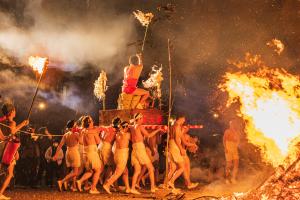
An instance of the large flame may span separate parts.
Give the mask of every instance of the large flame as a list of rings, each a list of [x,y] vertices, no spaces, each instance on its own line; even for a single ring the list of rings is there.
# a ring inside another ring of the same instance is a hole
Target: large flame
[[[245,129],[249,142],[255,145],[261,149],[263,159],[275,166],[281,165],[287,156],[291,157],[295,151],[295,147],[294,144],[299,137],[300,133],[300,80],[298,76],[293,75],[282,69],[276,69],[267,67],[263,67],[254,72],[242,73],[243,72],[231,73],[226,73],[225,78],[225,83],[221,85],[221,88],[228,93],[229,97],[228,105],[230,105],[237,100],[241,104],[239,112],[242,117],[246,121],[246,125]]]
[[[34,71],[36,71],[40,74],[42,73],[44,68],[46,64],[48,59],[44,57],[32,56],[30,56],[28,60],[29,65],[33,68]]]

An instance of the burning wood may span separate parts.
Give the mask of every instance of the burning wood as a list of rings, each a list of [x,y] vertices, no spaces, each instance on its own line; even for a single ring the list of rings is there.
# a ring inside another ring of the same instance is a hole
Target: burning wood
[[[40,74],[42,74],[44,68],[48,61],[48,58],[35,56],[30,56],[28,60],[28,64],[32,67],[34,71],[36,71]]]
[[[142,25],[143,26],[148,27],[151,22],[151,21],[154,16],[152,13],[144,13],[141,11],[139,10],[134,11],[133,13],[135,17]]]
[[[275,167],[279,166],[288,155],[294,155],[295,149],[295,141],[299,138],[300,128],[300,81],[299,77],[288,73],[283,69],[276,69],[265,66],[254,72],[242,73],[243,72],[231,73],[226,73],[225,77],[225,82],[221,86],[222,90],[228,92],[229,98],[227,105],[228,106],[237,101],[241,104],[239,111],[239,113],[246,123],[245,131],[249,142],[260,148],[263,159]],[[259,59],[255,62],[263,63]]]
[[[300,159],[299,154],[296,160],[288,165],[287,165],[288,161],[284,162],[287,166],[288,167],[280,166],[276,169],[274,174],[270,177],[259,187],[246,193],[238,193],[232,195],[232,196],[221,198],[223,200],[231,200],[235,199],[242,200],[268,200],[279,199],[296,200],[300,199],[300,173],[299,175],[300,167]]]

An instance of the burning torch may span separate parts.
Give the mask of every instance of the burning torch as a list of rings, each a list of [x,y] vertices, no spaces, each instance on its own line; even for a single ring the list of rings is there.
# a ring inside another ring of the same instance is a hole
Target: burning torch
[[[138,10],[134,11],[133,13],[136,19],[140,22],[142,26],[146,27],[145,30],[142,46],[142,53],[144,49],[144,46],[148,30],[149,24],[151,23],[152,19],[155,16],[151,13],[143,13],[142,11]]]
[[[29,119],[31,114],[32,108],[37,95],[42,78],[47,68],[48,62],[49,62],[48,58],[35,56],[30,56],[28,60],[29,65],[33,68],[33,70],[37,72],[40,76],[36,87],[35,93],[33,97],[29,111],[27,117],[27,119]]]

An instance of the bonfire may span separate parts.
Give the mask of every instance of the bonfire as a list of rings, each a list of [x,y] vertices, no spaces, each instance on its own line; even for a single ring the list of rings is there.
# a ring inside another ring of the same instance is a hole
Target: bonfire
[[[246,58],[244,62],[230,62],[240,68],[257,66],[257,70],[245,73],[248,69],[237,72],[229,72],[224,75],[224,83],[219,87],[228,94],[228,98],[227,107],[238,101],[240,105],[239,114],[246,123],[245,131],[247,136],[248,142],[259,148],[263,159],[267,163],[271,164],[275,169],[274,175],[272,176],[258,188],[247,193],[237,194],[231,196],[223,199],[300,199],[300,168],[299,153],[300,131],[300,76],[292,75],[282,68],[272,68],[264,64],[261,60],[261,56],[247,54]]]

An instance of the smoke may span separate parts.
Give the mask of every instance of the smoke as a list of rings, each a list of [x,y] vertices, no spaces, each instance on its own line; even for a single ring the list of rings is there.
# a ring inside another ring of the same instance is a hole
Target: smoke
[[[20,74],[11,70],[12,69],[0,70],[0,95],[1,93],[5,101],[10,101],[15,100],[28,102],[28,106],[36,88],[36,80],[35,80],[28,76]],[[45,87],[42,83],[38,97],[48,102],[49,103],[61,105],[68,108],[78,112],[84,112],[92,110],[91,106],[85,106],[84,101],[80,96],[80,91],[78,87],[73,84],[69,84],[64,88],[63,92],[58,92],[52,89],[45,89]]]
[[[59,68],[59,70],[47,70],[36,101],[43,101],[47,102],[48,121],[55,120],[55,116],[49,116],[56,114],[55,110],[63,109],[59,111],[69,113],[60,117],[64,120],[70,117],[74,117],[73,111],[77,113],[89,113],[93,112],[98,114],[92,92],[94,79],[98,74],[99,68],[103,69],[108,73],[122,75],[119,73],[114,73],[116,67],[124,58],[124,54],[128,54],[128,45],[134,36],[133,17],[131,17],[131,11],[121,14],[116,12],[115,7],[108,2],[92,1],[79,1],[57,0],[50,1],[40,0],[32,1],[24,0],[16,1],[6,1],[0,2],[0,58],[1,68],[5,66],[10,66],[15,68],[0,69],[0,93],[4,100],[12,100],[21,107],[19,114],[23,115],[23,111],[29,108],[36,85],[36,79],[24,67],[28,61],[28,57],[32,55],[47,56],[50,61],[49,68]],[[44,113],[39,112],[35,116],[33,112],[32,117],[40,116]],[[57,129],[62,124],[56,123],[54,129]],[[72,71],[65,74],[60,70],[67,71]],[[113,84],[114,79],[109,85]]]
[[[26,98],[29,94],[33,94],[34,88],[34,81],[30,77],[23,75],[18,75],[12,71],[10,70],[2,70],[0,74],[0,93],[6,99],[11,99]]]
[[[33,55],[41,55],[50,57],[50,65],[59,63],[65,70],[75,70],[87,63],[104,68],[108,71],[112,71],[114,62],[117,60],[119,54],[125,51],[133,33],[132,20],[129,15],[117,15],[107,9],[102,5],[95,4],[95,9],[93,10],[88,7],[84,8],[86,6],[92,6],[87,3],[81,2],[83,3],[62,1],[61,2],[55,1],[48,2],[39,0],[41,1],[26,1],[21,19],[15,18],[8,14],[0,13],[1,20],[0,39],[0,47],[5,50],[12,56],[17,58],[21,63],[26,64],[28,56]],[[80,10],[77,9],[78,6],[84,6]],[[106,13],[100,15],[101,11]],[[74,68],[70,69],[70,64]],[[112,59],[113,62],[107,62]],[[63,2],[67,5],[60,4]]]

